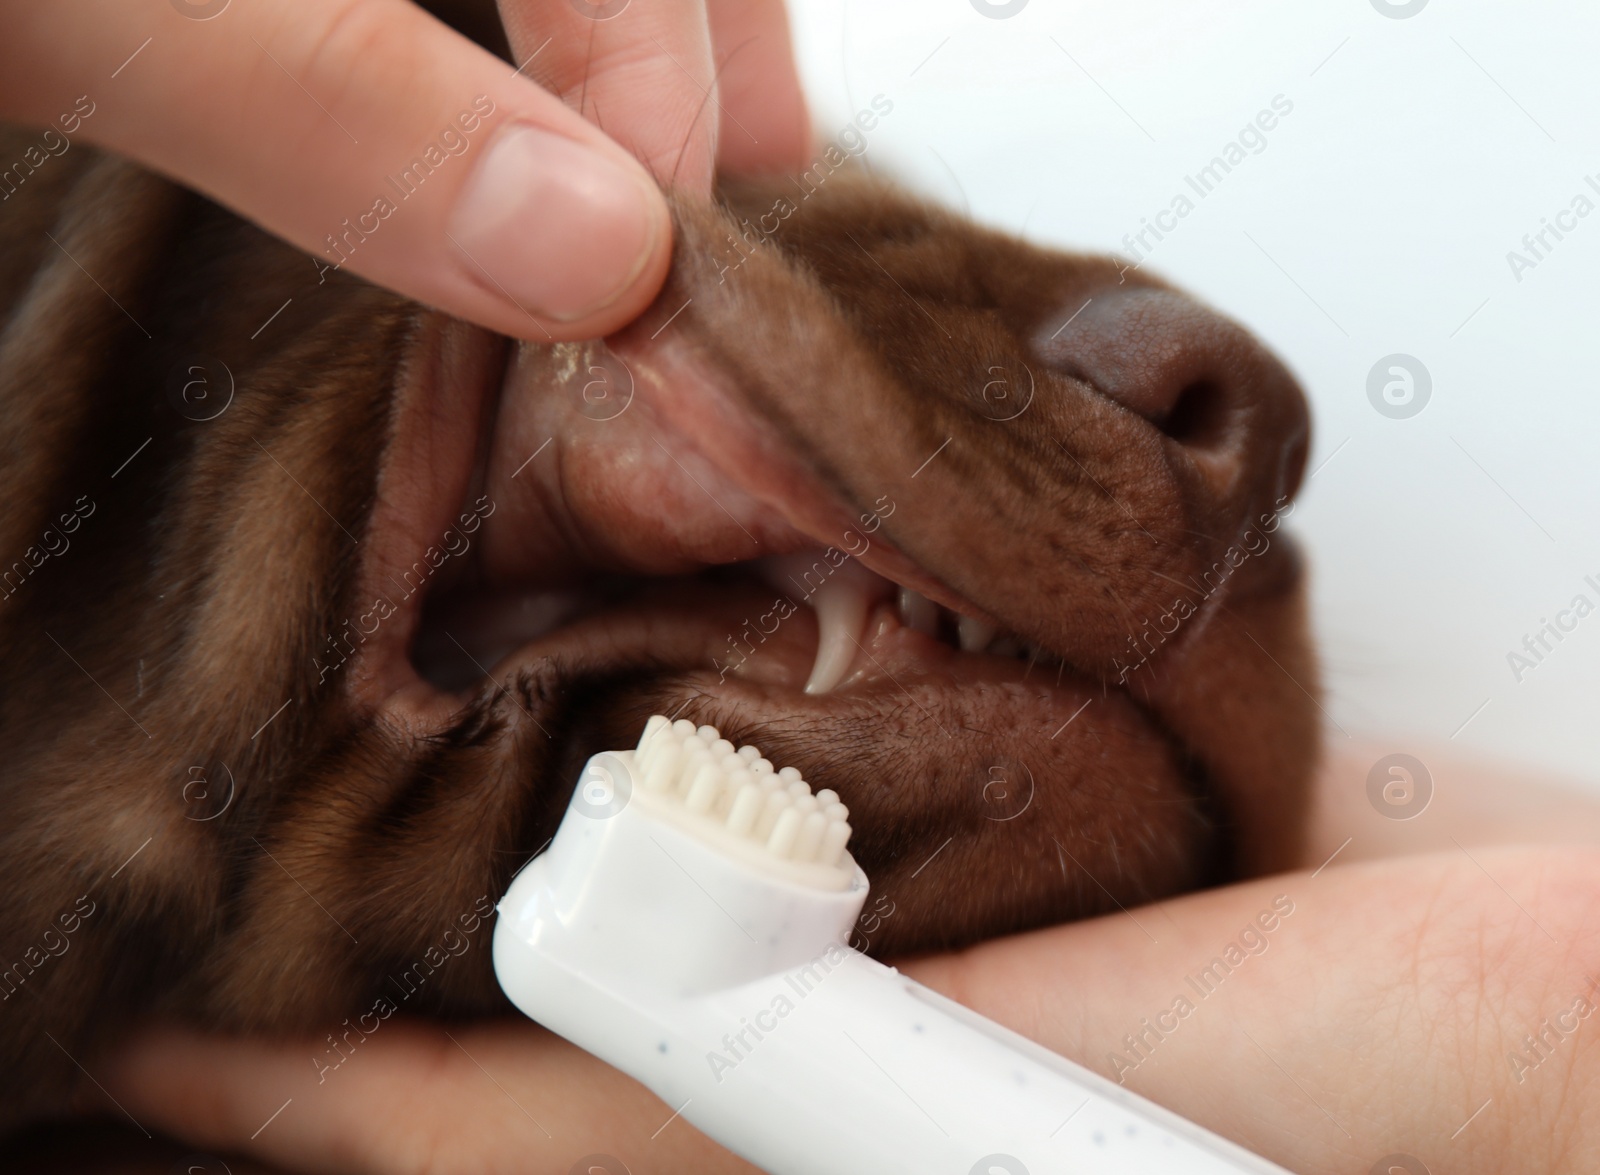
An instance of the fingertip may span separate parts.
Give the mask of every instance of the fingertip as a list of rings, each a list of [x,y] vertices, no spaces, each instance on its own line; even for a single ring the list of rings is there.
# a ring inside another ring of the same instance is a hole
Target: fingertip
[[[525,119],[500,125],[457,198],[445,228],[468,277],[488,293],[500,296],[527,319],[516,333],[535,339],[594,337],[619,327],[643,310],[659,289],[670,261],[671,225],[664,198],[640,166],[619,149],[578,140]]]
[[[299,0],[256,0],[244,18],[198,23],[176,15],[119,79],[119,102],[103,104],[84,134],[191,185],[310,254],[306,287],[322,286],[329,272],[346,270],[415,300],[505,334],[542,342],[593,337],[618,329],[649,305],[668,273],[672,244],[668,206],[645,166],[550,92],[405,0],[371,0],[307,10]],[[64,14],[31,31],[25,50],[60,69],[76,19]],[[101,36],[117,43],[143,29],[140,16],[111,7]]]

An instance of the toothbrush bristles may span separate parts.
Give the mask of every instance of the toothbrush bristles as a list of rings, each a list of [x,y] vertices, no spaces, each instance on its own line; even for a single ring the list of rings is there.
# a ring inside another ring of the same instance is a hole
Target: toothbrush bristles
[[[818,854],[818,859],[824,861],[838,861],[843,854],[851,834],[851,826],[842,819],[830,819],[824,832]]]
[[[742,839],[763,847],[777,859],[836,867],[842,862],[851,833],[847,810],[831,788],[814,792],[795,767],[776,768],[752,745],[735,748],[715,727],[654,715],[648,720],[635,751],[636,775],[643,790],[679,801],[687,811],[716,823]]]
[[[671,724],[664,715],[654,715],[648,720],[637,746],[638,752],[643,752],[663,730],[669,728]]]
[[[779,858],[799,859],[794,852],[802,820],[801,814],[792,806],[780,813],[777,821],[767,841],[767,849]]]
[[[729,830],[740,836],[748,836],[753,832],[756,820],[760,813],[764,794],[758,785],[748,784],[741,788],[735,798],[727,820]]]
[[[813,811],[805,815],[801,823],[793,851],[797,860],[813,860],[821,846],[828,820],[821,812]]]
[[[682,756],[680,748],[669,734],[646,752],[638,752],[647,764],[642,771],[646,790],[659,793],[670,792]]]

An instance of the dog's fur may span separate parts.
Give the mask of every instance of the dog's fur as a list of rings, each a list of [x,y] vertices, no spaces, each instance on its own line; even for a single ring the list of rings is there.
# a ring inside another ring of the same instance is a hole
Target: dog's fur
[[[1106,910],[1289,863],[1296,849],[1317,735],[1298,563],[1274,529],[1305,459],[1304,408],[1291,384],[1209,424],[1150,418],[1092,385],[1068,332],[1048,337],[1086,298],[1109,299],[1133,279],[1108,262],[1041,251],[921,205],[880,184],[840,174],[808,199],[786,184],[730,188],[725,208],[678,200],[676,265],[657,305],[614,345],[639,368],[692,362],[726,420],[756,422],[753,496],[804,486],[823,532],[893,501],[873,539],[888,560],[1062,659],[940,683],[939,703],[894,687],[808,699],[772,679],[718,675],[701,640],[610,651],[582,643],[535,656],[426,712],[397,722],[365,649],[330,674],[330,635],[368,608],[395,447],[408,443],[403,409],[462,375],[492,383],[509,347],[342,273],[321,282],[310,260],[207,202],[118,159],[74,147],[0,207],[0,748],[0,1061],[0,1128],[61,1106],[81,1056],[135,1016],[159,1014],[241,1031],[330,1028],[387,998],[405,1010],[466,1017],[502,1009],[486,950],[489,905],[560,820],[577,766],[593,750],[628,744],[656,708],[723,725],[844,794],[859,832],[851,849],[893,907],[870,940],[875,952],[929,949]],[[561,394],[575,349],[516,348],[513,379],[462,427],[535,435],[520,415]],[[426,589],[431,605],[494,578],[517,528],[500,518]],[[1005,420],[977,395],[998,365],[1037,383],[1029,410]],[[231,371],[234,401],[215,419],[194,420],[177,389],[201,368],[217,382]],[[515,519],[520,485],[489,455],[460,501],[492,501]],[[787,197],[795,209],[762,245],[733,252],[728,239]],[[668,376],[640,390],[639,418],[668,427],[680,405]],[[1032,797],[996,816],[992,767]],[[1169,639],[1149,627],[1182,595],[1197,606]],[[570,468],[566,497],[627,514]],[[780,638],[803,652],[812,632],[803,610]],[[1249,526],[1272,536],[1267,550],[1235,558]],[[1227,428],[1226,460],[1189,458]],[[4,132],[0,158],[31,141]],[[948,437],[942,456],[908,477]]]

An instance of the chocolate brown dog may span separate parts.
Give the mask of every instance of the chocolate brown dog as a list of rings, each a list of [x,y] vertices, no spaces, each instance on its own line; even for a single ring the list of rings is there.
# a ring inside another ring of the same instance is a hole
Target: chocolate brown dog
[[[843,795],[858,831],[851,847],[877,891],[861,936],[875,953],[944,948],[1285,866],[1296,856],[1317,738],[1300,563],[1281,530],[1308,451],[1307,407],[1289,374],[1241,329],[1146,276],[994,234],[843,169],[816,182],[727,186],[720,206],[678,200],[675,269],[655,306],[604,344],[512,344],[321,266],[211,204],[121,161],[80,148],[47,162],[0,209],[0,673],[0,745],[6,753],[0,828],[0,1127],[59,1108],[87,1051],[136,1016],[162,1014],[241,1031],[331,1028],[383,999],[406,1010],[465,1017],[503,1009],[485,950],[493,900],[553,832],[586,755],[632,742],[652,711],[713,723]]]

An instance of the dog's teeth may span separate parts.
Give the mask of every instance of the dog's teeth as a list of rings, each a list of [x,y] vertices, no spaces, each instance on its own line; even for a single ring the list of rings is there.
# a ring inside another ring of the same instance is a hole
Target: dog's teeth
[[[901,618],[905,626],[933,637],[938,637],[940,606],[914,590],[902,587],[899,592],[898,605]]]
[[[818,635],[816,657],[803,692],[813,695],[828,693],[842,680],[856,656],[872,603],[872,597],[865,584],[842,570],[812,594],[808,601],[816,616]]]
[[[761,561],[760,574],[793,602],[803,603],[811,608],[817,621],[818,641],[813,666],[803,690],[812,695],[827,693],[840,684],[856,656],[873,604],[893,596],[894,584],[849,558],[835,564],[821,552],[798,552]]]
[[[963,615],[958,620],[959,643],[962,650],[968,652],[980,652],[987,648],[998,632],[998,627]]]

